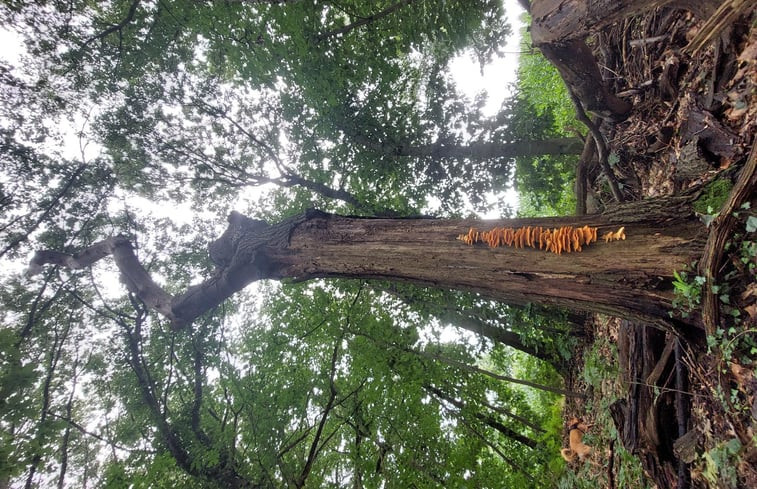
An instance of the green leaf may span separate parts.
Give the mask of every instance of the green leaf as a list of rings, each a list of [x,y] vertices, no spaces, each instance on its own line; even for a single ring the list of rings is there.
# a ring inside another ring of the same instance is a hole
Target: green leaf
[[[757,231],[757,217],[755,216],[750,216],[747,218],[746,225],[746,231],[751,233]]]
[[[719,214],[715,213],[716,214],[699,214],[699,216],[700,220],[704,223],[705,227],[709,228],[715,219],[716,218],[717,218]]]
[[[725,447],[727,451],[731,454],[736,454],[741,449],[742,445],[739,439],[735,438],[733,438],[728,442],[726,443]]]

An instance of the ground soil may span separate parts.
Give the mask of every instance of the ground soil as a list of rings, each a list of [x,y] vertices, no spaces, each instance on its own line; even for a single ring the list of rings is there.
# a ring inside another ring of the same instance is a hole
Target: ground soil
[[[615,429],[605,429],[595,435],[594,442],[601,445],[602,464],[574,468],[591,472],[608,487],[621,487],[621,448],[640,460],[650,487],[757,487],[757,442],[753,431],[757,418],[757,320],[757,286],[752,256],[744,248],[756,238],[745,224],[757,207],[753,191],[749,209],[740,208],[736,228],[718,272],[726,289],[719,290],[721,311],[718,336],[706,338],[702,331],[679,335],[646,325],[596,315],[585,325],[590,342],[584,355],[574,360],[574,370],[568,377],[569,389],[587,392],[587,399],[566,401],[565,418],[580,416],[607,421]],[[610,162],[627,200],[668,195],[719,179],[733,183],[750,155],[757,126],[757,13],[753,7],[729,23],[700,50],[692,54],[689,43],[703,27],[703,21],[682,10],[662,9],[610,26],[589,39],[602,71],[612,89],[635,106],[623,122],[602,122],[601,129],[609,144]],[[590,195],[598,209],[614,200],[598,167],[589,169]],[[613,374],[592,383],[583,358],[604,358]],[[702,220],[718,209],[702,209]],[[694,267],[689,278],[697,275]]]

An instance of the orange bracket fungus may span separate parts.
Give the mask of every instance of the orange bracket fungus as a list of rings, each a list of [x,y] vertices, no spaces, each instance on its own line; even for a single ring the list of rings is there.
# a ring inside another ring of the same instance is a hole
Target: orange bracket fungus
[[[568,226],[553,229],[538,227],[525,226],[516,229],[512,228],[495,228],[489,231],[478,231],[471,227],[468,233],[459,235],[457,239],[469,245],[479,242],[487,243],[490,247],[507,246],[522,248],[529,247],[554,253],[559,255],[563,252],[581,252],[583,247],[597,241],[597,228],[586,226],[577,228]],[[602,237],[606,242],[626,239],[625,230],[623,226],[618,231],[605,233]]]

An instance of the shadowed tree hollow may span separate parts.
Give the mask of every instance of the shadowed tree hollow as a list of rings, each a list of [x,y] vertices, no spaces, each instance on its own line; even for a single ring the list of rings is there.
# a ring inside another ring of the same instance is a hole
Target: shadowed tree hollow
[[[36,274],[44,264],[56,264],[72,268],[83,268],[106,256],[112,255],[128,288],[154,310],[168,318],[178,327],[186,325],[253,281],[263,279],[307,279],[333,277],[388,280],[471,291],[512,304],[536,303],[610,314],[660,323],[668,320],[672,304],[672,272],[701,257],[707,232],[690,208],[692,195],[622,204],[598,216],[498,220],[390,219],[340,216],[313,210],[273,225],[232,212],[226,233],[210,244],[210,257],[218,267],[212,277],[173,297],[156,284],[135,257],[128,237],[114,237],[101,241],[74,256],[55,251],[39,251],[33,259],[29,271]],[[499,247],[493,249],[484,244],[467,245],[456,238],[473,227],[483,231],[498,227],[537,226],[547,228],[587,226],[597,227],[599,234],[625,227],[626,240],[606,243],[600,240],[578,252],[555,254],[532,248]],[[699,325],[699,319],[687,319],[692,324]]]

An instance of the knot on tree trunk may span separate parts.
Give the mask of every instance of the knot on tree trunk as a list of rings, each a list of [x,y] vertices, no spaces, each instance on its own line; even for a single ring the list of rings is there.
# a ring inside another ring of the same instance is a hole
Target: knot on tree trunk
[[[238,255],[255,251],[247,244],[250,239],[265,233],[271,226],[264,221],[250,218],[236,211],[232,211],[228,217],[229,226],[226,230],[220,237],[209,244],[209,255],[212,262],[220,269],[226,269],[234,262],[239,263],[240,260],[253,258],[253,256],[242,257]]]

